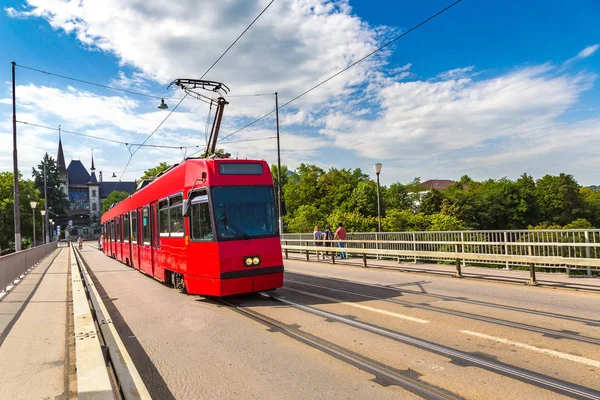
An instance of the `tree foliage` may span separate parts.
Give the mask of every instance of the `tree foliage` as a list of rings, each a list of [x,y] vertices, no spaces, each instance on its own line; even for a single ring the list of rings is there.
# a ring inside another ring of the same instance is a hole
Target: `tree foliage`
[[[104,200],[102,204],[101,211],[102,214],[109,210],[112,205],[117,203],[125,199],[130,196],[127,192],[117,191],[112,191]]]
[[[141,177],[140,180],[152,180],[159,175],[165,171],[172,167],[172,165],[170,165],[165,162],[161,162],[156,166],[152,168],[148,169],[147,169]]]
[[[530,175],[524,174],[514,181],[506,178],[496,180],[476,181],[466,175],[446,190],[423,190],[419,177],[408,183],[395,182],[388,187],[381,186],[382,228],[387,231],[489,229],[525,229],[529,227],[600,226],[600,193],[590,188],[581,188],[571,175],[545,176],[536,181]],[[331,169],[326,171],[316,165],[303,164],[290,174],[285,173],[283,189],[288,212],[284,220],[288,232],[312,231],[314,226],[326,223],[332,226],[343,223],[349,231],[377,231],[377,184],[359,169]],[[277,172],[272,166],[272,172],[275,177]]]
[[[30,242],[33,235],[33,213],[35,213],[36,230],[36,240],[40,241],[42,238],[42,218],[40,212],[44,207],[44,202],[43,197],[33,181],[27,180],[23,180],[19,173],[19,204],[20,216],[21,236],[25,243]],[[14,249],[14,185],[12,172],[0,172],[0,251],[8,249]],[[36,201],[38,206],[33,211],[29,202]]]
[[[32,168],[32,174],[35,186],[39,191],[43,198],[44,192],[44,164],[46,167],[46,188],[49,211],[51,212],[51,218],[56,221],[57,225],[65,226],[68,219],[68,212],[70,204],[66,194],[60,190],[60,174],[58,170],[57,163],[53,158],[46,153],[37,168]]]

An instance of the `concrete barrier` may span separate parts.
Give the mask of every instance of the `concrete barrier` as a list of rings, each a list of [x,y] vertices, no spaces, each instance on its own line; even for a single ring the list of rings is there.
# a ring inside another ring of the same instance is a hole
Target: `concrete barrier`
[[[0,292],[1,292],[14,282],[18,278],[25,274],[45,257],[57,248],[57,243],[55,242],[49,244],[39,246],[29,249],[0,257]]]

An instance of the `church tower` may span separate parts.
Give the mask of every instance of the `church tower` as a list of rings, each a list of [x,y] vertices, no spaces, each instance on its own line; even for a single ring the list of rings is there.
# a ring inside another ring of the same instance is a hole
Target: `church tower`
[[[59,178],[60,182],[59,187],[62,192],[68,197],[69,193],[68,186],[68,174],[65,161],[61,138],[60,125],[59,126],[59,140],[57,160],[57,166],[59,174]]]
[[[100,219],[100,194],[99,192],[100,184],[97,180],[95,173],[95,169],[93,155],[93,148],[92,151],[92,156],[91,167],[90,171],[91,171],[89,182],[87,183],[89,192],[90,222],[98,222]]]

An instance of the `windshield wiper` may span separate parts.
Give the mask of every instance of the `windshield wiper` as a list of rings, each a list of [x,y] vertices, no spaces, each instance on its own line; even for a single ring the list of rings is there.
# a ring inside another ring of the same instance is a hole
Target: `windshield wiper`
[[[234,231],[240,235],[245,239],[249,241],[253,239],[244,231],[232,222],[227,219],[227,217],[222,217],[220,221],[224,223],[225,227],[231,227]]]

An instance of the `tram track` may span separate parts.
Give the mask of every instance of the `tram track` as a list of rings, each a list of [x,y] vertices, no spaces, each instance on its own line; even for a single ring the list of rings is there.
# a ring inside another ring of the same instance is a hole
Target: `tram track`
[[[503,310],[535,315],[576,322],[580,322],[589,326],[600,327],[600,320],[579,317],[570,315],[554,313],[527,308],[518,307],[476,300],[473,300],[462,297],[456,297],[407,289],[403,288],[399,288],[389,285],[370,284],[361,282],[350,281],[333,277],[325,277],[317,275],[307,274],[303,274],[286,272],[286,276],[293,275],[319,280],[326,279],[326,280],[348,285],[350,284],[355,286],[373,288],[393,292],[400,296],[406,294],[411,294],[424,296],[445,301],[451,301],[485,307],[501,309]],[[284,281],[290,281],[287,277]]]
[[[459,311],[412,302],[386,298],[379,296],[375,296],[367,293],[331,287],[317,284],[309,283],[288,279],[284,281],[293,284],[328,290],[374,300],[386,302],[392,304],[396,304],[412,308],[416,308],[438,313],[453,315],[458,317],[485,322],[527,331],[540,333],[549,337],[556,338],[562,338],[591,344],[600,345],[600,338],[590,337],[531,325],[517,322],[503,320],[498,318],[479,315],[471,313]]]
[[[375,375],[378,380],[382,378],[390,383],[395,384],[426,399],[439,400],[461,399],[461,398],[443,389],[432,386],[418,380],[402,374],[403,371],[399,371],[336,345],[333,343],[322,339],[302,331],[295,326],[289,325],[225,299],[219,298],[216,300],[242,314],[272,329],[275,329],[294,339],[326,353],[336,358],[353,365],[364,371]],[[270,298],[276,301],[280,300],[267,294],[261,294],[262,296]]]
[[[474,366],[545,389],[574,398],[600,400],[600,393],[591,389],[536,373],[531,371],[457,350],[408,335],[356,320],[337,314],[294,302],[282,296],[270,293],[259,293],[263,297],[325,319],[336,321],[349,326],[451,359],[453,363],[465,366]],[[293,338],[323,351],[373,374],[394,380],[398,385],[412,391],[418,390],[420,395],[430,398],[452,399],[457,398],[455,394],[446,393],[442,389],[430,386],[414,379],[403,376],[389,366],[385,366],[344,349],[336,345],[302,331],[295,325],[288,325],[244,306],[224,299],[217,300],[238,312],[272,328],[276,329]]]

